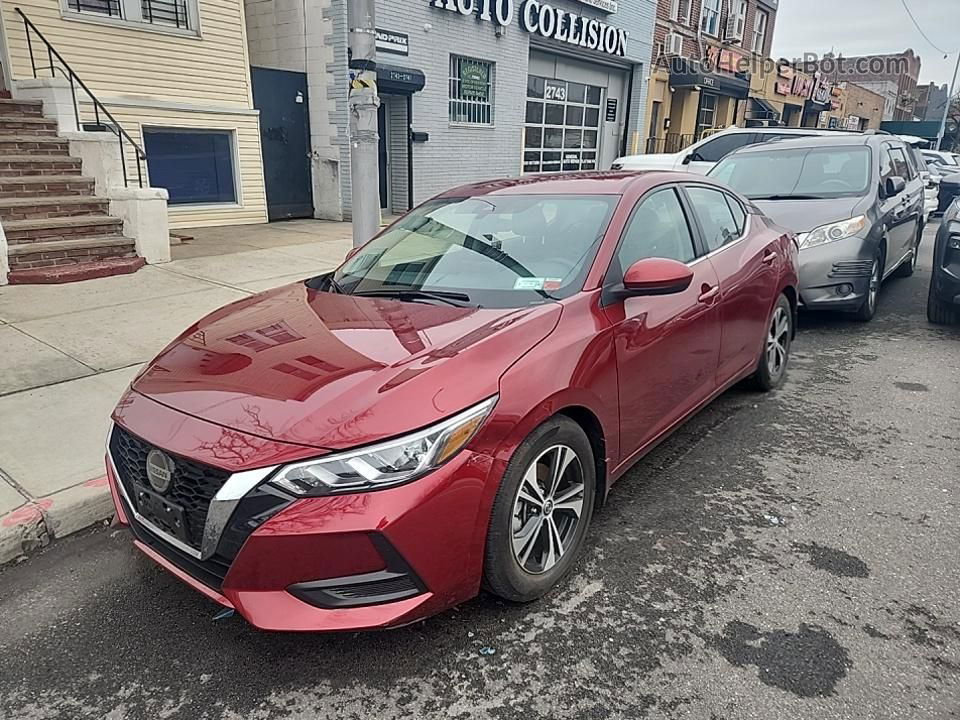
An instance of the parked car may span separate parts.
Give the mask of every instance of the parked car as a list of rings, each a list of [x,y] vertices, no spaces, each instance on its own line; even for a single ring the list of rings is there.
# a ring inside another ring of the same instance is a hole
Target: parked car
[[[721,161],[708,175],[744,195],[775,222],[798,233],[800,240],[801,306],[854,312],[860,320],[868,321],[874,316],[881,283],[888,275],[907,276],[914,272],[923,225],[923,187],[919,176],[910,163],[904,143],[890,134],[869,134],[857,136],[820,137],[789,140],[743,148]]]
[[[107,453],[108,475],[119,522],[130,527],[137,547],[187,584],[261,628],[279,630],[341,630],[403,625],[469,599],[484,587],[513,602],[540,597],[574,567],[595,508],[605,501],[611,485],[663,438],[723,390],[748,377],[763,391],[777,387],[784,379],[793,335],[797,285],[795,237],[714,181],[679,173],[610,173],[510,179],[456,188],[409,212],[330,273],[234,302],[190,326],[136,377],[114,412]]]
[[[958,162],[957,156],[951,153],[927,149],[922,149],[921,153],[928,161],[945,168],[949,171],[955,172],[960,172],[960,162]]]
[[[732,127],[703,138],[681,151],[676,153],[631,155],[618,158],[612,165],[612,169],[641,170],[670,170],[694,172],[705,174],[721,159],[734,150],[751,145],[791,137],[803,137],[819,135],[849,134],[844,131],[778,127],[740,128]]]
[[[957,168],[957,172],[949,174],[943,175],[940,180],[938,188],[938,212],[945,212],[960,194],[960,168]]]
[[[947,210],[942,220],[935,243],[933,257],[933,268],[928,292],[927,315],[930,322],[937,324],[947,324],[960,322],[960,202],[954,201]]]
[[[904,145],[909,160],[918,171],[924,187],[924,197],[923,220],[925,225],[930,216],[938,210],[940,177],[939,173],[932,172],[926,160],[921,151],[921,146],[927,142],[924,138],[900,134],[899,138],[904,141]]]

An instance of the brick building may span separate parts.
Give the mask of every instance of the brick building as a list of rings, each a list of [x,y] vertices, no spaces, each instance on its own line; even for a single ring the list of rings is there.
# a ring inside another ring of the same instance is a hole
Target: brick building
[[[713,129],[727,126],[743,115],[742,105],[750,93],[750,70],[758,59],[769,56],[779,0],[658,0],[654,37],[653,72],[650,79],[646,152],[676,151]],[[710,61],[705,65],[696,61],[704,58]]]
[[[921,58],[910,48],[902,53],[881,55],[850,57],[837,57],[827,56],[815,63],[808,63],[805,70],[818,70],[835,85],[844,82],[851,82],[884,95],[892,87],[895,93],[891,117],[884,119],[898,121],[910,121],[915,119],[915,114],[918,104],[918,83],[921,66]]]
[[[381,98],[380,123],[381,204],[384,210],[399,212],[453,185],[500,176],[515,176],[525,173],[604,169],[631,144],[638,144],[644,126],[655,0],[532,0],[510,3],[487,0],[377,0],[378,85]],[[351,199],[348,129],[347,13],[345,0],[246,0],[250,54],[255,76],[268,71],[291,82],[298,78],[307,96],[298,106],[309,128],[311,163],[308,179],[302,181],[319,217],[335,218],[350,215]],[[264,143],[264,154],[269,196],[271,143]],[[276,182],[289,183],[288,166]],[[286,104],[296,111],[292,91]]]

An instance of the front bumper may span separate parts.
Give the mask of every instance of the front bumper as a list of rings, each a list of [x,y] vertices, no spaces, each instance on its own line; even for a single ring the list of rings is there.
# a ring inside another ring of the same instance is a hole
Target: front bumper
[[[817,309],[847,311],[856,311],[863,303],[869,288],[870,278],[875,251],[865,238],[852,237],[823,245],[801,250],[799,254],[801,304],[807,309]]]
[[[201,560],[138,520],[131,503],[128,481],[122,481],[110,452],[107,457],[107,473],[119,522],[132,530],[137,548],[194,589],[220,605],[231,608],[259,629],[281,631],[337,631],[381,628],[408,624],[473,597],[479,590],[494,461],[486,456],[465,450],[437,471],[406,485],[373,492],[291,500],[265,507],[255,488],[238,506],[214,554]],[[186,425],[207,423],[181,415]],[[244,527],[256,527],[242,537]],[[165,447],[171,454],[183,449]]]

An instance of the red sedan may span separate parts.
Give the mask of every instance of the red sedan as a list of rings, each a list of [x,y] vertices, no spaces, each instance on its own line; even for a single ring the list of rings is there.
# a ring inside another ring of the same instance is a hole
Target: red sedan
[[[131,528],[138,548],[197,590],[263,629],[308,631],[374,628],[410,623],[475,596],[481,587],[514,602],[542,596],[571,570],[583,546],[592,514],[631,465],[710,400],[746,377],[766,391],[782,383],[794,330],[797,278],[796,240],[727,188],[697,175],[659,172],[581,174],[496,181],[457,188],[426,202],[374,238],[334,272],[244,299],[214,312],[185,331],[136,378],[113,414],[106,462],[119,520]]]

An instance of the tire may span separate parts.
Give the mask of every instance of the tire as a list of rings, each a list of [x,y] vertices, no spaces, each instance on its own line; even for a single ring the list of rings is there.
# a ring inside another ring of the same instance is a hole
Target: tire
[[[923,224],[919,224],[917,230],[915,241],[910,257],[903,262],[893,273],[891,277],[900,278],[904,278],[912,276],[916,268],[921,240],[924,227]]]
[[[561,415],[551,418],[535,429],[517,448],[508,465],[493,505],[486,543],[483,584],[486,589],[504,599],[515,602],[529,602],[542,596],[558,584],[574,565],[582,549],[594,506],[597,483],[593,450],[582,428],[571,419]],[[558,452],[565,454],[565,469],[554,495],[550,496],[546,483],[553,471]],[[554,509],[554,501],[568,493],[575,493],[578,483],[583,489]],[[556,539],[561,541],[562,551],[557,555]],[[574,512],[579,497],[579,516]],[[551,566],[551,548],[554,562]]]
[[[882,251],[878,251],[872,267],[870,281],[867,294],[862,305],[855,313],[855,318],[862,322],[868,322],[873,319],[876,313],[878,298],[882,281],[884,258]]]
[[[960,322],[960,314],[954,306],[937,298],[935,292],[933,279],[932,277],[928,292],[927,309],[927,317],[930,323],[941,325],[950,325]]]
[[[782,385],[785,379],[793,333],[794,316],[791,305],[787,297],[781,293],[768,321],[763,351],[752,379],[754,387],[763,392],[769,392]]]

